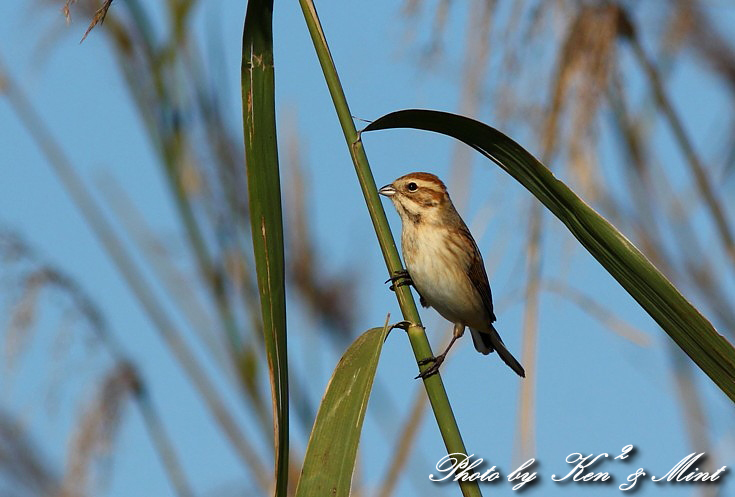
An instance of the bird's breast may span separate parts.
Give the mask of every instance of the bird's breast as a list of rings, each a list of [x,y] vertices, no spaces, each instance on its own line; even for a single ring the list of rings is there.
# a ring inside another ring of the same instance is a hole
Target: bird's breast
[[[463,323],[467,325],[490,322],[484,306],[468,275],[470,256],[452,238],[451,231],[434,226],[405,225],[402,234],[402,247],[405,263],[415,287],[428,304],[435,309],[446,319],[454,323]]]

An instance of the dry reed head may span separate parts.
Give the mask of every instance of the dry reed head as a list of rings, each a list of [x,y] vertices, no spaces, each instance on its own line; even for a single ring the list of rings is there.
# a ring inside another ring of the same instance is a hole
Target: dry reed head
[[[135,369],[128,363],[118,363],[104,378],[96,394],[80,417],[67,454],[67,467],[59,497],[73,497],[94,494],[94,491],[90,492],[90,488],[95,462],[110,454],[120,422],[122,411],[129,396],[139,391],[140,383]]]
[[[59,478],[51,468],[28,435],[24,426],[5,411],[0,410],[0,479],[3,483],[1,488],[5,491],[9,491],[10,495],[23,496],[53,496],[59,487]]]
[[[9,303],[9,318],[5,332],[3,352],[7,371],[12,369],[22,357],[33,338],[34,325],[42,309],[44,295],[59,297],[63,308],[81,319],[98,338],[107,336],[106,325],[99,310],[94,303],[81,289],[75,281],[63,272],[44,261],[14,232],[0,229],[0,259],[4,264],[2,268],[6,283],[17,294]]]
[[[77,0],[66,0],[62,8],[62,13],[64,16],[67,23],[68,24],[72,23],[71,22],[71,7],[75,4]]]
[[[70,470],[63,483],[48,471],[28,440],[23,437],[20,428],[11,424],[9,418],[0,416],[0,472],[5,471],[11,480],[17,480],[28,488],[28,495],[51,495],[76,496],[87,495],[86,480],[91,462],[103,446],[108,447],[114,433],[125,393],[138,390],[137,376],[127,363],[120,363],[106,379],[94,403],[77,427],[79,431],[69,458]],[[58,294],[68,302],[67,306],[86,321],[98,336],[105,338],[104,322],[99,312],[91,301],[69,277],[41,260],[20,237],[4,229],[0,234],[0,258],[5,264],[3,271],[8,272],[13,268],[19,275],[14,277],[21,294],[11,313],[10,326],[6,333],[5,353],[9,355],[7,363],[11,365],[19,360],[30,341],[34,322],[38,316],[43,292]]]
[[[678,0],[677,5],[677,11],[681,13],[679,17],[683,18],[681,22],[674,24],[672,28],[679,28],[675,31],[680,39],[684,39],[691,44],[695,51],[701,55],[710,65],[713,72],[725,81],[730,88],[730,93],[735,93],[735,48],[731,42],[707,14],[698,2]]]
[[[31,340],[36,316],[38,312],[39,297],[46,284],[45,271],[41,270],[25,274],[20,284],[20,295],[10,312],[10,320],[6,330],[4,352],[7,369],[12,369],[17,360],[21,356],[27,345]]]
[[[578,10],[576,16],[570,23],[556,63],[556,76],[552,92],[551,106],[548,112],[542,138],[542,157],[549,163],[560,141],[568,142],[571,173],[580,185],[586,197],[594,200],[598,186],[597,172],[595,166],[596,125],[595,121],[610,81],[610,75],[617,62],[616,44],[619,37],[622,12],[616,5],[586,5]],[[562,135],[560,123],[567,106],[571,107],[569,111],[570,119],[567,133]]]

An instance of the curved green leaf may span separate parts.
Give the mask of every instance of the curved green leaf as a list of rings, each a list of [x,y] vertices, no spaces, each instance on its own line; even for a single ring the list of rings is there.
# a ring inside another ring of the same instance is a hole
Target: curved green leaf
[[[272,22],[273,0],[249,0],[244,24],[241,75],[245,149],[251,226],[263,324],[264,338],[269,367],[274,415],[275,496],[286,496],[288,480],[288,374],[287,354],[283,228],[276,134]]]
[[[394,128],[413,128],[436,132],[451,136],[471,146],[497,164],[525,187],[562,221],[576,238],[654,319],[677,344],[730,398],[735,401],[735,349],[712,325],[633,244],[606,220],[585,203],[547,168],[517,143],[499,131],[478,121],[450,113],[415,109],[395,112],[382,117],[368,126],[365,131]]]
[[[346,351],[335,369],[319,408],[306,451],[303,468],[296,492],[296,497],[349,497],[352,477],[362,425],[383,343],[390,329],[387,324],[382,328],[374,328],[362,334]]]

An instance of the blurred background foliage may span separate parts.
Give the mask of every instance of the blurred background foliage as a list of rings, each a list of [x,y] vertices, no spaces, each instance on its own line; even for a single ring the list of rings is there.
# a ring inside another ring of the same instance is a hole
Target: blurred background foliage
[[[156,397],[125,326],[107,319],[100,305],[106,288],[86,288],[47,256],[55,247],[31,246],[21,225],[4,225],[0,234],[3,315],[2,372],[6,390],[24,364],[39,364],[31,397],[0,403],[0,495],[104,495],[110,479],[133,478],[136,472],[117,474],[115,452],[135,450],[118,437],[121,424],[137,410],[171,492],[183,496],[211,494],[268,495],[272,490],[272,414],[251,245],[240,116],[227,96],[238,83],[224,84],[221,39],[193,28],[203,14],[198,1],[172,0],[154,5],[136,0],[119,0],[83,43],[103,43],[123,84],[168,190],[176,230],[162,230],[155,214],[140,209],[110,168],[90,182],[77,164],[14,67],[0,60],[0,95],[76,206],[191,388],[193,395],[221,436],[221,447],[239,461],[245,480],[215,482],[182,462],[183,438],[200,428],[176,420],[177,406]],[[731,342],[735,328],[735,208],[732,177],[735,166],[735,40],[723,19],[734,19],[732,3],[683,0],[663,2],[473,0],[462,6],[448,0],[405,0],[387,20],[398,47],[390,54],[419,78],[440,79],[452,93],[447,109],[491,123],[523,144],[624,233],[679,287]],[[536,427],[542,417],[556,418],[536,405],[540,374],[555,364],[543,362],[544,302],[571,304],[612,332],[632,361],[647,360],[637,348],[660,348],[675,387],[668,391],[681,408],[678,437],[690,451],[707,451],[717,467],[733,456],[732,407],[716,401],[689,360],[648,322],[621,312],[605,288],[574,273],[587,257],[523,192],[498,185],[483,190],[483,203],[468,220],[479,241],[487,228],[511,234],[482,245],[490,273],[504,260],[504,278],[493,284],[499,308],[519,307],[517,346],[529,374],[508,414],[515,423],[512,447],[502,449],[518,461],[537,455]],[[337,358],[362,329],[381,324],[386,314],[364,316],[384,277],[380,265],[367,272],[362,257],[378,248],[370,237],[338,256],[322,249],[324,227],[336,213],[315,208],[312,179],[320,177],[318,159],[310,163],[300,117],[283,104],[280,112],[288,299],[298,311],[298,325],[289,324],[290,345],[299,349],[290,363],[292,441],[290,486],[294,487],[322,388],[309,386],[317,376],[322,387]],[[437,459],[421,450],[425,394],[414,385],[396,393],[390,377],[378,375],[368,418],[374,417],[383,462],[373,465],[373,444],[353,482],[354,495],[397,495],[457,492],[454,487],[426,487],[426,479]],[[26,7],[56,13],[53,26],[31,39],[38,51],[46,50],[62,37],[83,38],[80,26],[100,15],[101,1],[46,1]],[[479,173],[470,149],[458,143],[450,152],[445,176],[459,210],[466,211]],[[58,419],[58,404],[75,405],[65,422],[52,424],[66,442],[61,459],[27,418]],[[684,111],[707,99],[701,81],[725,103],[699,127]],[[288,51],[289,33],[275,31],[276,81],[279,77],[279,50]],[[718,495],[721,485],[686,489],[687,493]],[[346,51],[352,42],[342,34],[329,40]],[[407,170],[380,171],[386,183]],[[370,109],[369,120],[394,108]],[[468,405],[454,404],[460,422]],[[64,28],[64,16],[83,21]],[[243,18],[244,8],[227,15]],[[462,368],[451,359],[445,368]],[[595,449],[573,446],[568,452]],[[360,69],[380,72],[380,65]],[[483,455],[482,445],[469,450]]]

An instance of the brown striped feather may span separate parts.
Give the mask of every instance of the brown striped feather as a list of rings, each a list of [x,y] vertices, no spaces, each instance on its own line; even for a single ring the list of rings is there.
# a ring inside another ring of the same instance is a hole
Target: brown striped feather
[[[459,233],[465,241],[464,243],[468,243],[474,247],[474,249],[468,270],[468,275],[474,287],[480,295],[483,303],[490,317],[490,323],[496,321],[493,308],[492,295],[488,279],[482,258],[474,240],[466,225],[462,224],[459,229]]]

